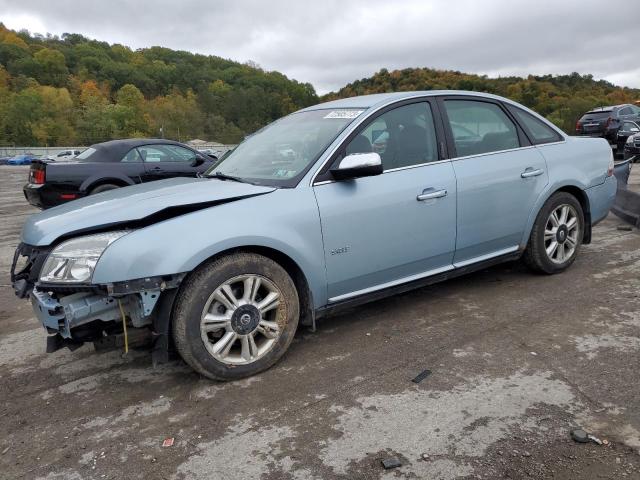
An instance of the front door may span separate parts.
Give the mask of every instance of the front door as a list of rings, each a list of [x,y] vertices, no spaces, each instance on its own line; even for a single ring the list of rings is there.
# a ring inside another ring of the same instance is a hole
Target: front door
[[[200,163],[196,162],[197,154],[193,151],[177,145],[167,144],[154,144],[137,147],[144,162],[145,168],[145,174],[144,181],[148,181],[159,180],[167,178],[184,176],[189,177],[194,177],[200,172],[206,170],[213,160]],[[203,155],[202,158],[210,158]]]
[[[455,153],[452,163],[457,181],[458,196],[457,211],[457,236],[454,266],[462,266],[517,250],[523,237],[527,222],[535,202],[548,182],[546,162],[536,147],[529,145],[524,133],[509,116],[500,103],[484,100],[448,98],[440,101],[452,149]]]
[[[343,300],[451,269],[455,244],[456,188],[455,176],[450,162],[439,157],[438,138],[439,132],[436,107],[426,100],[389,109],[361,127],[337,155],[336,163],[346,154],[376,151],[382,156],[384,174],[351,180],[321,182],[314,187],[321,219],[328,283],[328,294],[330,303]]]

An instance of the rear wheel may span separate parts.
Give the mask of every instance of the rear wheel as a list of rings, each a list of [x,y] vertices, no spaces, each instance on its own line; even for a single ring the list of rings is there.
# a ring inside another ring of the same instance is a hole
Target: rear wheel
[[[299,302],[295,285],[285,270],[271,259],[253,253],[239,253],[220,258],[202,267],[184,282],[178,295],[173,320],[173,336],[179,353],[190,366],[206,377],[218,380],[231,380],[253,375],[270,367],[285,353],[293,339],[299,319]]]
[[[571,194],[564,192],[558,192],[547,201],[539,213],[531,233],[527,248],[523,257],[526,264],[535,271],[551,274],[558,273],[569,267],[574,261],[581,245],[584,233],[584,213],[578,200]]]
[[[91,195],[114,189],[121,188],[117,185],[113,184],[103,184],[98,186],[91,189],[89,194]]]

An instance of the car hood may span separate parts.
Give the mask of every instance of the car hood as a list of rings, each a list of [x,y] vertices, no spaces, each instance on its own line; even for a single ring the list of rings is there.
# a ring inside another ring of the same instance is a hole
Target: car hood
[[[116,227],[140,227],[205,208],[272,192],[275,188],[209,178],[172,178],[108,191],[73,201],[42,212],[28,218],[22,230],[22,241],[27,244],[37,246],[49,245],[58,239],[84,233]]]

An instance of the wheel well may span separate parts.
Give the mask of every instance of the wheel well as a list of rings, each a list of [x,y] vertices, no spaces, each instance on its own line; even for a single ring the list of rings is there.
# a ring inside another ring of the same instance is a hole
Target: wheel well
[[[306,278],[302,270],[293,259],[280,251],[272,248],[260,246],[243,246],[222,251],[202,262],[196,269],[201,265],[223,256],[239,252],[254,253],[267,257],[274,261],[284,268],[291,277],[298,293],[300,304],[300,324],[307,326],[313,326],[315,313],[312,295]]]
[[[118,185],[116,186],[123,187],[128,186],[129,184],[120,179],[100,179],[90,185],[85,189],[87,192],[91,192],[94,189],[102,185],[109,184]]]
[[[559,192],[564,192],[568,193],[572,195],[579,201],[584,214],[585,228],[583,238],[583,243],[587,244],[591,242],[591,231],[592,233],[591,216],[590,207],[588,198],[586,194],[583,190],[578,187],[572,186],[566,186],[556,190]]]

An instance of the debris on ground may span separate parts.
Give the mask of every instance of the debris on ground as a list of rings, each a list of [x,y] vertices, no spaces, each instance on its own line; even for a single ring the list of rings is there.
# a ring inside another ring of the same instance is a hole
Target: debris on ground
[[[573,440],[579,443],[588,443],[589,441],[589,436],[587,432],[581,429],[575,429],[571,431],[571,436]]]
[[[174,442],[174,437],[169,437],[164,440],[162,444],[163,447],[169,447],[173,446]]]
[[[627,225],[619,225],[618,227],[617,225],[617,230],[622,231],[632,231],[633,228],[631,226]]]
[[[396,468],[401,466],[401,464],[400,460],[396,457],[392,457],[382,460],[382,464],[385,469],[389,469]]]
[[[429,376],[432,372],[430,370],[426,369],[424,370],[414,378],[411,381],[416,384],[419,383]]]
[[[588,433],[582,429],[575,429],[571,431],[571,436],[573,440],[579,443],[587,443],[591,442],[595,443],[599,445],[607,445],[609,444],[608,440],[601,440],[597,437],[593,435]]]

